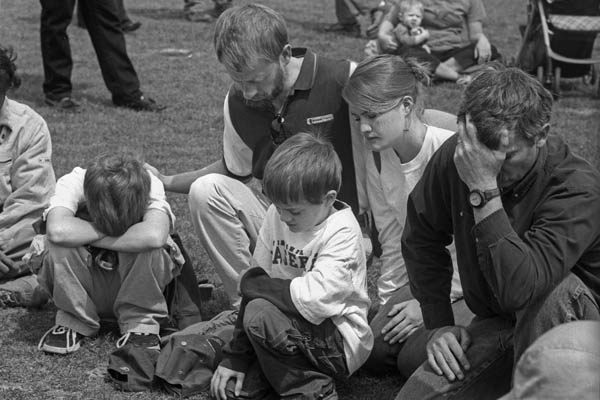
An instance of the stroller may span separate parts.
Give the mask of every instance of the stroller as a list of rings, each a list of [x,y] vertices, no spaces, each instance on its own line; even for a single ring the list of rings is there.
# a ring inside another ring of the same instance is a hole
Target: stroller
[[[528,18],[527,24],[522,30],[523,40],[517,58],[517,66],[530,73],[536,74],[540,81],[551,88],[557,97],[560,93],[561,78],[575,78],[582,77],[587,84],[596,85],[595,95],[600,98],[600,68],[595,64],[600,64],[600,54],[593,59],[594,42],[597,35],[600,31],[600,0],[530,0],[527,9]]]

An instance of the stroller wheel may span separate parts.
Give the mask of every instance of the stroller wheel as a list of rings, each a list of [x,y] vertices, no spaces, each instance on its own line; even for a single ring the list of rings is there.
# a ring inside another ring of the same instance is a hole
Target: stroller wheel
[[[554,70],[554,74],[552,84],[552,89],[554,93],[555,97],[560,95],[560,88],[561,72],[561,68],[557,66]]]

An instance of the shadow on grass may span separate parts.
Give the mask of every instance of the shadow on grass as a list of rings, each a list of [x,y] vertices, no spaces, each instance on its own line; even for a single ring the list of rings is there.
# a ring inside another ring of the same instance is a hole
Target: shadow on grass
[[[20,342],[26,345],[37,347],[40,339],[46,331],[54,325],[54,319],[56,308],[52,305],[48,305],[42,308],[37,308],[25,310],[20,310],[21,312],[14,314],[15,324],[13,331],[12,338],[15,342]]]
[[[326,23],[317,22],[309,20],[305,20],[297,19],[292,17],[292,18],[286,15],[286,21],[290,27],[295,25],[296,27],[301,28],[304,32],[308,31],[312,31],[316,33],[325,34],[332,34],[324,30],[330,23]]]
[[[44,103],[45,96],[43,92],[43,85],[44,79],[43,75],[26,73],[20,73],[22,83],[20,87],[10,93],[11,96],[32,105],[33,108],[37,109],[42,107],[51,108]],[[110,93],[107,92],[107,96],[103,97],[86,95],[81,95],[82,92],[92,87],[92,85],[84,81],[80,82],[74,82],[73,89],[73,97],[78,101],[84,100],[91,104],[96,104],[106,106],[112,106],[112,102],[110,98]]]
[[[128,13],[131,15],[140,16],[151,19],[158,20],[185,20],[184,15],[182,9],[175,6],[172,8],[128,8]]]

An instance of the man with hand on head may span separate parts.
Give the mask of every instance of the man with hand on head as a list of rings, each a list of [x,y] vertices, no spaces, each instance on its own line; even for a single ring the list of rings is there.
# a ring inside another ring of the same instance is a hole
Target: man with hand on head
[[[420,304],[425,326],[431,333],[426,347],[428,360],[411,377],[403,387],[397,398],[423,398],[436,394],[460,393],[462,399],[497,398],[509,389],[512,364],[534,340],[556,325],[573,320],[600,320],[600,173],[586,161],[574,154],[559,136],[549,134],[552,96],[541,84],[520,69],[483,70],[464,91],[459,113],[459,132],[435,153],[421,179],[409,197],[406,225],[402,240],[402,249],[413,294]],[[455,242],[459,271],[466,303],[476,316],[468,326],[456,326],[450,302],[450,284],[453,270],[450,257],[445,248],[453,238]]]

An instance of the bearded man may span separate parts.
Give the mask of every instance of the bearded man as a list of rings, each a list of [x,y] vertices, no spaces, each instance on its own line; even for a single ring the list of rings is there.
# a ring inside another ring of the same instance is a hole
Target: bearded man
[[[163,182],[166,190],[181,193],[189,193],[189,204],[194,228],[222,280],[225,290],[232,300],[237,300],[237,284],[239,273],[250,265],[253,249],[269,202],[260,192],[247,185],[253,178],[262,179],[263,169],[275,148],[291,135],[305,131],[324,133],[331,141],[343,164],[342,187],[338,197],[351,206],[355,214],[359,214],[359,195],[354,158],[363,153],[356,148],[361,145],[358,131],[352,126],[347,104],[341,97],[342,88],[356,65],[348,60],[335,60],[318,56],[308,49],[292,47],[288,42],[286,23],[282,16],[270,8],[255,3],[228,9],[218,19],[215,26],[214,43],[217,57],[233,81],[224,102],[223,157],[202,169],[173,175],[162,175],[155,168],[148,166]]]

